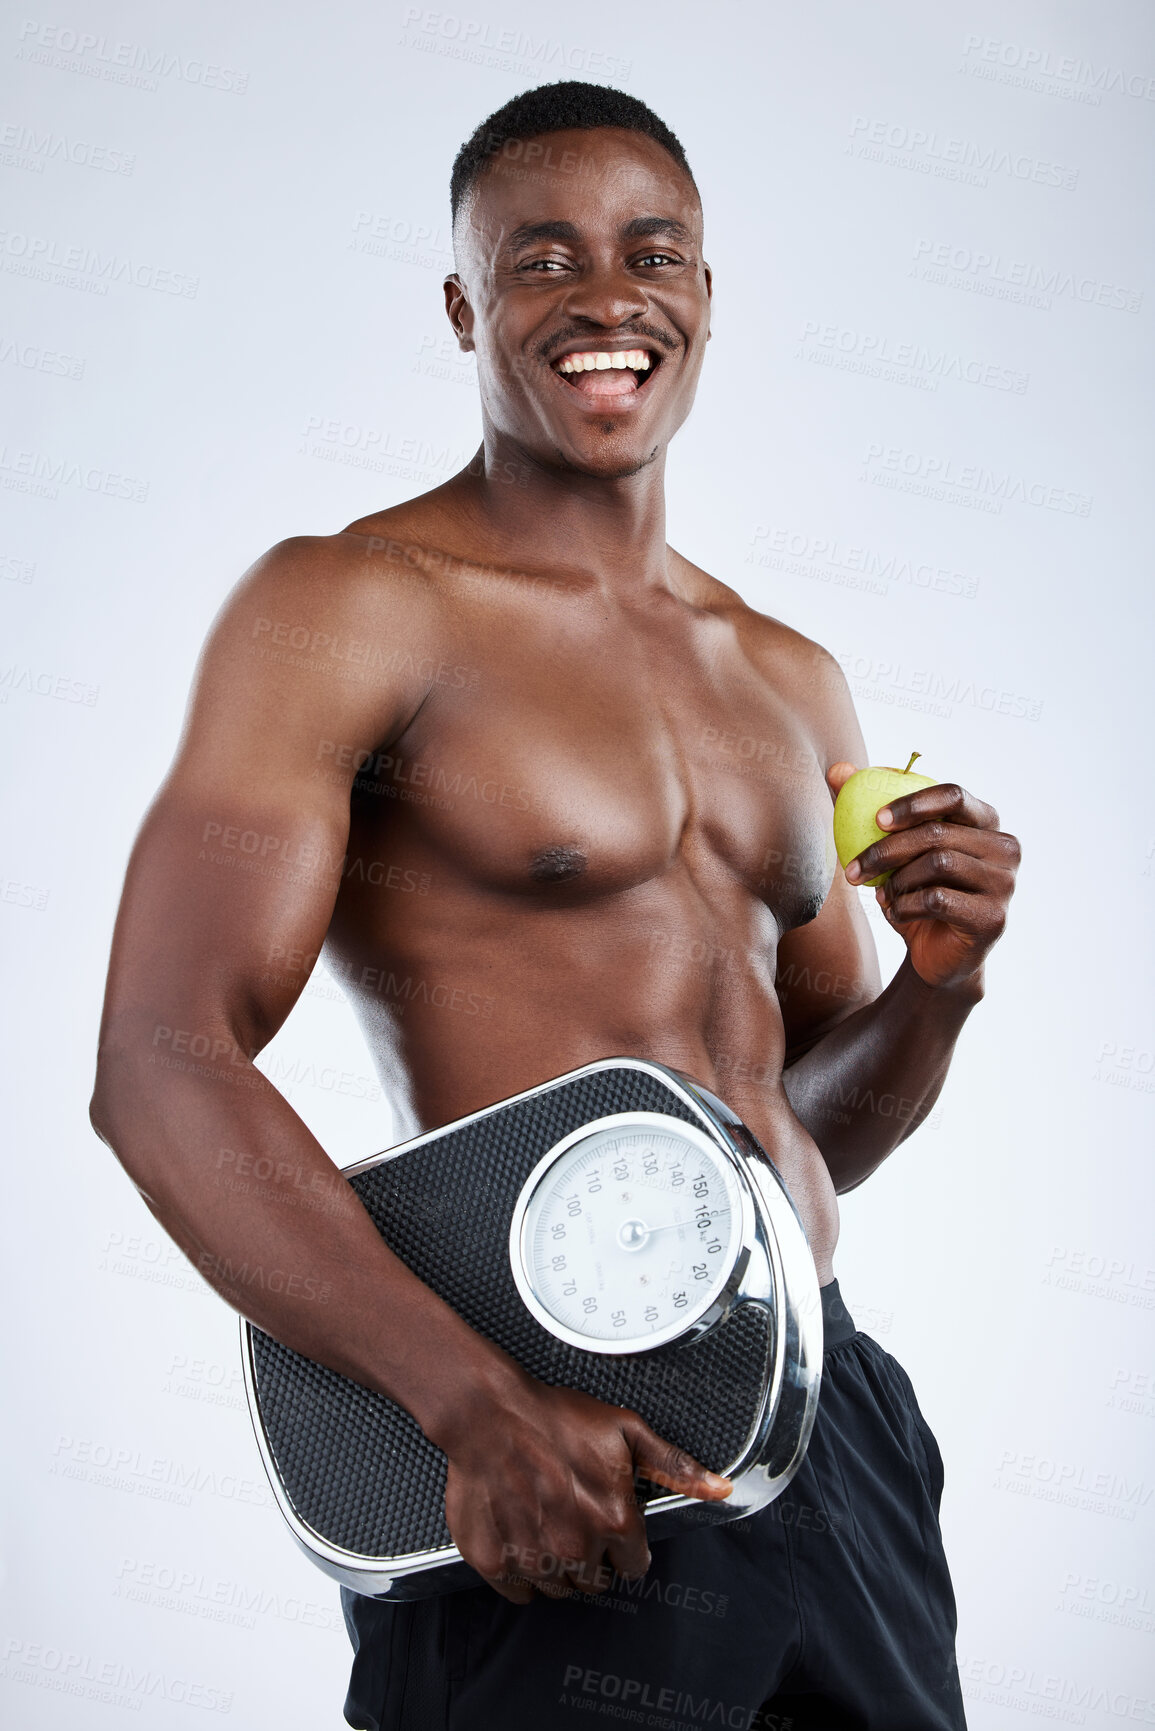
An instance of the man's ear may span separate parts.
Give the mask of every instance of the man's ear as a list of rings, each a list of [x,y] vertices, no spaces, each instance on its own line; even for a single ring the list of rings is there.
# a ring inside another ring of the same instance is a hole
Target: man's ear
[[[705,282],[708,300],[712,302],[712,272],[711,268],[707,263],[703,262],[703,266]],[[713,333],[708,327],[707,336],[707,341]]]
[[[472,334],[473,322],[473,311],[468,301],[465,288],[459,276],[455,273],[444,279],[444,290],[446,311],[461,349],[467,353],[475,349]]]

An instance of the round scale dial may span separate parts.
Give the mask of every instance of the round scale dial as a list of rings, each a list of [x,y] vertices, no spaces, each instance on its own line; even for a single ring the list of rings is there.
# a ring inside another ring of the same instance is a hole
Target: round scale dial
[[[530,1175],[514,1213],[510,1256],[519,1292],[537,1317],[558,1336],[595,1351],[626,1352],[660,1345],[693,1327],[717,1302],[727,1287],[744,1240],[743,1196],[734,1167],[724,1152],[697,1128],[664,1115],[635,1113],[594,1124],[564,1139]]]

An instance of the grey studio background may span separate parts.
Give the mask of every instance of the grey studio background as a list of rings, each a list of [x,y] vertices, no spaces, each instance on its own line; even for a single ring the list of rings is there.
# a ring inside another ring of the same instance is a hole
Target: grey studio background
[[[8,12],[2,27],[0,713],[7,763],[0,919],[14,983],[4,995],[8,1449],[0,1690],[13,1727],[197,1727],[217,1715],[249,1731],[338,1727],[348,1664],[335,1587],[299,1557],[270,1502],[243,1407],[235,1319],[168,1243],[86,1120],[110,927],[134,830],[174,751],[197,649],[225,592],[263,548],[292,533],[322,533],[446,479],[479,442],[473,363],[451,345],[439,285],[450,264],[446,179],[457,144],[514,91],[564,75],[614,83],[652,103],[683,140],[703,193],[717,314],[698,405],[669,460],[670,540],[690,557],[834,651],[851,677],[873,762],[919,764],[992,800],[1026,851],[1012,923],[933,1119],[845,1204],[838,1273],[858,1320],[908,1367],[948,1463],[943,1520],[960,1604],[959,1658],[973,1728],[1153,1723],[1155,1425],[1150,1155],[1155,1039],[1149,980],[1155,827],[1142,773],[1148,769],[1151,329],[1155,32],[1140,0],[782,5],[546,6],[499,0],[455,13],[391,4],[73,4]],[[341,1165],[390,1143],[390,1111],[339,988],[320,971],[261,1063]],[[874,919],[885,967],[901,947]]]

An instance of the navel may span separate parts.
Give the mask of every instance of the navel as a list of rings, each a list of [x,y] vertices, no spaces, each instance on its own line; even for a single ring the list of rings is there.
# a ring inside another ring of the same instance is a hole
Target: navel
[[[565,881],[580,876],[586,869],[588,862],[585,852],[580,847],[569,845],[554,845],[538,851],[532,858],[530,864],[530,874],[535,880],[548,883]]]

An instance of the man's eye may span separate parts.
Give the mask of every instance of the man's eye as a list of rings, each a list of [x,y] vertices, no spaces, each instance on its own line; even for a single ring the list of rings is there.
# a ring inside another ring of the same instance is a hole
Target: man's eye
[[[522,269],[537,270],[548,272],[563,270],[567,267],[563,261],[549,258],[529,261]]]
[[[678,263],[679,261],[672,255],[660,253],[651,253],[637,261],[638,267],[646,267],[666,263]]]

